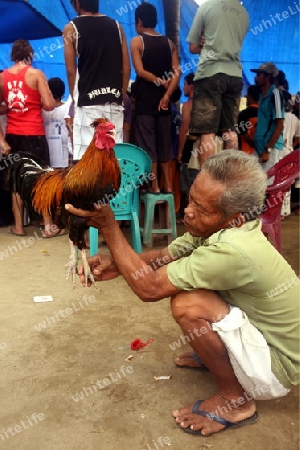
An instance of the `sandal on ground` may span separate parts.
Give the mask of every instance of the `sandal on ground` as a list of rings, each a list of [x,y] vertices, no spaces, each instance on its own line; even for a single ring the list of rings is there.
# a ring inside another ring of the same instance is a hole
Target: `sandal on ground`
[[[258,420],[258,416],[257,412],[248,418],[241,421],[236,422],[232,422],[225,419],[213,413],[202,411],[199,407],[204,400],[199,400],[193,405],[192,412],[193,413],[206,417],[210,420],[217,422],[225,426],[226,427],[215,433],[218,433],[224,431],[230,428],[232,429],[247,425],[254,424]],[[184,432],[195,435],[202,436],[201,430],[194,430],[189,427],[185,428],[180,427]]]

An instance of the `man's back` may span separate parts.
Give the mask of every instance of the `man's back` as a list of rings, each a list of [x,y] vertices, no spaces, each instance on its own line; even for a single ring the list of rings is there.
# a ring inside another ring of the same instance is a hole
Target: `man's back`
[[[123,82],[122,73],[122,51],[120,30],[117,22],[104,15],[99,15],[87,16],[83,15],[75,18],[72,23],[78,34],[76,46],[78,54],[78,106],[100,105],[111,103],[122,104],[122,87]]]
[[[195,44],[199,44],[201,32],[204,29],[205,39],[205,45],[201,53],[201,58],[195,78],[196,80],[202,78],[211,76],[217,73],[224,73],[233,76],[241,76],[241,67],[239,54],[241,49],[243,40],[249,27],[249,18],[246,9],[236,0],[207,0],[197,11],[192,27],[188,36],[187,41]]]
[[[144,70],[153,74],[159,79],[166,79],[170,76],[172,68],[172,50],[168,38],[162,35],[144,33],[137,38],[143,41],[143,53],[141,56]],[[135,93],[136,109],[136,114],[158,114],[158,105],[165,92],[165,88],[154,83],[147,81],[141,77],[137,76],[136,81]]]

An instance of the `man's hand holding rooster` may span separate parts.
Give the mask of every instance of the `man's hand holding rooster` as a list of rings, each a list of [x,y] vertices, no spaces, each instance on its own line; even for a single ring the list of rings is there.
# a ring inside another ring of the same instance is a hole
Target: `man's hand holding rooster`
[[[69,204],[66,204],[65,207],[68,212],[75,215],[88,218],[87,224],[101,231],[102,235],[105,234],[105,229],[111,229],[115,227],[119,228],[112,211],[109,205],[102,205],[94,204],[95,211],[89,211],[76,208]],[[106,281],[118,277],[120,273],[110,255],[97,255],[88,259],[88,263],[96,281]],[[78,270],[78,275],[83,286],[85,286],[85,277],[82,265]],[[92,283],[89,281],[87,286],[91,286]]]

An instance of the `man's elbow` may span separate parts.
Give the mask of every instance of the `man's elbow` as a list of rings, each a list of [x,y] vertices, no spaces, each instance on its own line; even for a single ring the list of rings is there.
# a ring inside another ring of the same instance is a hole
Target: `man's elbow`
[[[43,103],[43,105],[42,106],[45,111],[52,111],[55,107],[55,106],[54,102],[50,102],[52,101]]]
[[[156,288],[153,286],[148,286],[150,287],[144,286],[146,287],[139,286],[139,287],[136,291],[135,289],[135,293],[139,298],[140,300],[146,303],[153,302],[155,302],[161,299],[158,295],[158,293],[157,288]]]
[[[135,69],[136,73],[138,77],[143,77],[144,73],[144,69]]]

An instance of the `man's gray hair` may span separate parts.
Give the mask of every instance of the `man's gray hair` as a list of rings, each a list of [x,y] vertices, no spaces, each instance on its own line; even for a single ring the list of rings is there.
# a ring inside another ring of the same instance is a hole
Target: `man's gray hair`
[[[242,213],[245,217],[246,221],[255,219],[259,215],[264,201],[267,184],[267,177],[256,157],[237,150],[224,150],[219,153],[208,158],[203,164],[201,170],[205,170],[209,174],[211,178],[224,184],[226,188],[216,203],[226,219],[238,213]]]

